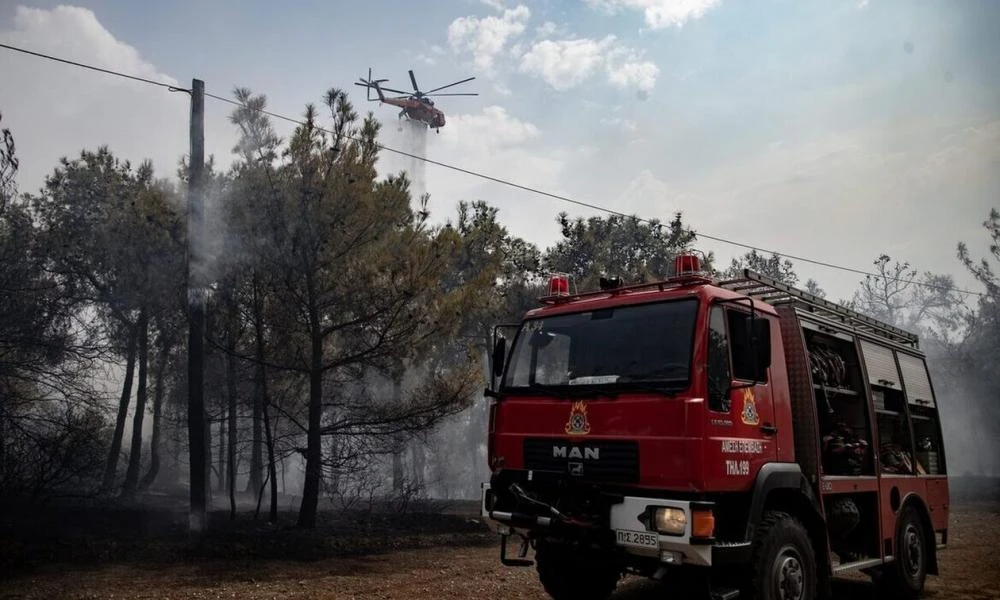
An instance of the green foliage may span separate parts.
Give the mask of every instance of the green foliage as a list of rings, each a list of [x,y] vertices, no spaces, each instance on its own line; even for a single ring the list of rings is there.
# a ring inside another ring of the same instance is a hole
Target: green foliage
[[[241,90],[244,105],[231,115],[243,134],[237,149],[241,157],[232,205],[252,208],[232,213],[242,239],[252,240],[246,264],[266,289],[268,342],[265,363],[283,372],[309,376],[309,402],[300,408],[305,414],[306,478],[300,524],[314,524],[321,461],[330,471],[340,468],[344,459],[336,451],[324,460],[319,451],[320,436],[334,436],[333,445],[342,449],[359,445],[336,437],[392,439],[402,432],[423,430],[467,406],[478,370],[474,356],[468,356],[457,334],[465,315],[473,312],[489,288],[482,274],[465,278],[451,277],[464,247],[462,236],[451,227],[429,227],[426,212],[412,209],[409,179],[402,175],[376,179],[378,123],[370,115],[361,122],[345,94],[333,88],[323,98],[332,124],[324,129],[316,106],[306,107],[304,123],[295,130],[282,150],[258,109],[265,101]],[[372,394],[387,380],[398,379],[406,369],[425,373],[400,399],[391,394]]]
[[[40,222],[52,271],[57,274],[77,302],[93,306],[101,312],[110,328],[134,322],[139,305],[157,302],[164,298],[159,291],[178,289],[182,254],[178,239],[181,235],[179,215],[166,187],[154,181],[151,164],[144,163],[134,170],[129,162],[117,159],[106,146],[94,151],[84,151],[73,161],[62,159],[59,166],[47,180],[41,195],[32,198],[32,206]]]
[[[3,128],[0,132],[0,214],[2,214],[7,204],[14,196],[16,192],[16,176],[19,164],[16,154],[14,138],[9,128]],[[2,114],[0,114],[0,121],[2,121]]]
[[[960,313],[955,310],[963,305],[961,298],[956,292],[953,278],[948,275],[940,275],[929,272],[921,274],[906,262],[893,261],[889,255],[883,254],[874,260],[875,274],[866,276],[849,302],[848,306],[871,317],[902,328],[933,335],[945,336],[959,325]]]
[[[92,449],[100,447],[102,422],[95,408],[94,394],[87,384],[92,367],[90,349],[79,344],[74,333],[75,316],[63,285],[49,271],[47,258],[52,249],[34,223],[29,204],[15,197],[13,183],[18,165],[10,130],[4,130],[3,147],[0,151],[0,301],[0,500],[18,497],[40,500],[43,496],[85,486],[95,474]]]
[[[515,320],[534,303],[536,291],[540,282],[541,254],[536,246],[510,234],[497,218],[498,209],[482,201],[459,202],[455,230],[461,239],[450,270],[445,279],[446,288],[469,284],[480,293],[471,311],[462,316],[464,335],[479,336],[485,352],[489,343],[490,329],[495,322]]]
[[[1000,388],[1000,363],[995,359],[1000,353],[1000,280],[996,274],[996,264],[1000,263],[1000,212],[996,209],[992,209],[988,217],[982,224],[989,238],[988,247],[990,258],[983,258],[977,261],[972,260],[970,251],[965,243],[958,244],[958,256],[961,261],[985,289],[985,295],[979,298],[975,311],[966,314],[965,323],[968,333],[961,346],[961,355],[966,372],[971,380],[980,383],[983,389],[992,392]],[[994,402],[992,407],[996,409],[998,405]]]
[[[731,264],[721,275],[725,279],[742,278],[744,269],[749,269],[791,286],[797,285],[798,277],[794,270],[794,266],[790,260],[784,259],[779,254],[773,254],[769,257],[759,253],[754,249],[737,258],[732,259]]]
[[[672,274],[674,256],[691,251],[697,235],[683,223],[679,211],[669,223],[663,224],[658,221],[645,222],[637,218],[614,215],[604,218],[598,217],[570,219],[566,213],[561,213],[557,218],[563,238],[545,253],[543,264],[547,271],[568,273],[580,290],[596,289],[600,277],[620,277],[626,285],[665,278]],[[711,255],[709,255],[704,268],[711,269]]]

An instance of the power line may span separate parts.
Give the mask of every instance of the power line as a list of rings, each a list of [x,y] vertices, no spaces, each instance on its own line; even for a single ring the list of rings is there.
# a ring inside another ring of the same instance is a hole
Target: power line
[[[582,201],[529,186],[520,184],[513,181],[413,154],[375,142],[379,149],[454,171],[524,191],[621,217],[634,219],[647,224],[656,225],[653,220],[628,214],[595,204]],[[695,236],[752,250],[829,268],[892,281],[975,296],[986,297],[986,293],[932,284],[916,280],[891,277],[827,262],[789,254],[695,231]],[[166,88],[171,91],[179,91],[190,92],[190,90],[165,83],[69,60],[0,43],[0,47],[38,57]],[[305,124],[303,121],[277,113],[261,109],[254,109],[265,115],[301,126]],[[245,105],[233,99],[205,92],[205,96],[218,101],[245,108]],[[332,135],[332,131],[313,125],[316,129]],[[358,138],[344,134],[343,136],[356,142]]]
[[[166,83],[107,69],[98,67],[29,50],[0,43],[0,47],[14,51],[58,62],[111,75],[125,78],[149,84],[166,88],[170,91],[187,92],[191,90],[179,87]]]
[[[650,219],[624,213],[598,205],[582,201],[486,174],[399,150],[376,142],[376,146],[383,150],[418,160],[444,168],[518,189],[614,215],[632,219],[652,225],[660,224]],[[769,254],[776,255],[786,258],[872,277],[883,277],[887,280],[954,292],[980,296],[987,295],[983,293],[946,286],[931,284],[922,281],[890,277],[862,270],[772,250],[702,233],[696,231],[695,236]],[[262,109],[253,109],[263,114],[301,126],[306,124],[300,120]],[[206,97],[244,108],[249,108],[238,101],[206,92]],[[332,135],[332,132],[319,126],[313,125],[315,129]],[[357,138],[344,134],[346,138],[358,141]]]

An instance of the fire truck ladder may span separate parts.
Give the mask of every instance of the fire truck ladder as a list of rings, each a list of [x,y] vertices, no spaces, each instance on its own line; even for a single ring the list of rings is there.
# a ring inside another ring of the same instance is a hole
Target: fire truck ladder
[[[750,270],[743,269],[743,278],[723,281],[717,285],[729,290],[740,293],[767,303],[773,306],[790,305],[821,317],[888,340],[918,349],[918,336],[912,333],[862,314],[856,311]]]

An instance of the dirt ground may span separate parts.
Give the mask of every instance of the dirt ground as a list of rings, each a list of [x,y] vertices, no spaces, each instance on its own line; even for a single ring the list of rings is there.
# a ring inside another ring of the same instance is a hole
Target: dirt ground
[[[123,599],[198,599],[237,598],[250,600],[293,599],[402,599],[473,598],[483,600],[506,598],[547,599],[536,578],[534,568],[505,568],[498,563],[498,546],[448,546],[448,540],[439,540],[447,545],[366,556],[303,561],[250,558],[187,560],[176,562],[115,561],[85,567],[46,563],[29,574],[18,575],[0,582],[0,600],[55,598],[70,600]],[[1000,504],[957,506],[952,512],[950,545],[940,556],[941,576],[929,578],[925,597],[934,600],[992,600],[1000,598]],[[661,586],[631,577],[622,582],[615,596],[618,600],[637,600],[669,597]],[[875,597],[867,582],[842,581],[834,588],[837,598],[858,600]]]

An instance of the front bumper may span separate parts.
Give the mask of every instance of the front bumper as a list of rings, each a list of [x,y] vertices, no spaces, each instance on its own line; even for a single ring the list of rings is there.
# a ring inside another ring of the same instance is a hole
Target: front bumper
[[[611,506],[608,521],[616,548],[626,554],[647,559],[652,558],[663,564],[674,565],[686,564],[705,567],[741,563],[749,558],[750,543],[725,543],[697,538],[692,535],[691,525],[692,502],[687,501],[635,496],[623,496],[621,501]],[[530,532],[558,532],[560,528],[567,527],[557,518],[516,512],[495,510],[491,505],[493,501],[490,483],[482,483],[481,515],[491,529],[503,536],[514,534],[526,535]],[[650,509],[659,507],[681,509],[688,518],[682,535],[668,535],[649,530],[641,519]],[[646,543],[637,543],[630,540],[642,539]]]

